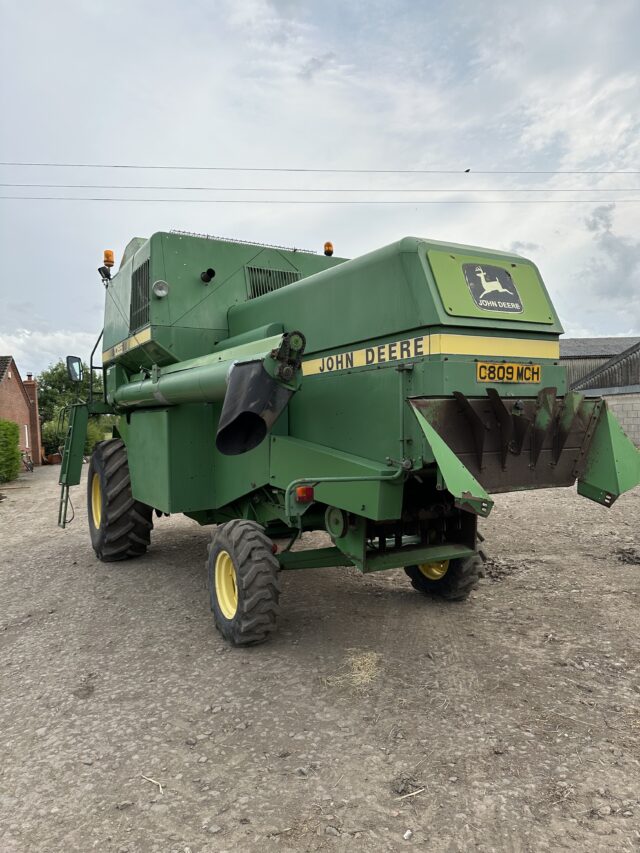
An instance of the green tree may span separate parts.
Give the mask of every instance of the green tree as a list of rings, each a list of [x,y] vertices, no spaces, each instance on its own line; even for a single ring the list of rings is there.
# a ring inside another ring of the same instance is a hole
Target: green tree
[[[111,437],[111,426],[114,419],[110,416],[104,416],[96,419],[92,418],[89,420],[84,450],[85,455],[90,456],[92,453],[96,444],[107,437]]]
[[[83,380],[79,383],[72,382],[68,376],[65,362],[61,360],[45,370],[37,377],[38,383],[38,400],[41,419],[45,422],[54,421],[60,409],[70,403],[88,399],[90,378],[88,366],[83,363]],[[99,373],[94,372],[93,384],[94,396],[100,399],[102,392],[102,378]]]

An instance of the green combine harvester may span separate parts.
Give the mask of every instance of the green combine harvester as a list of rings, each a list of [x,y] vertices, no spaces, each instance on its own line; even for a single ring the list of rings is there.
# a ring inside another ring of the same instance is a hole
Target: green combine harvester
[[[61,474],[60,526],[65,526],[70,486],[80,482],[88,416],[117,414],[113,437],[96,445],[88,471],[88,511],[91,542],[98,558],[106,562],[141,556],[149,546],[154,516],[181,512],[203,525],[215,525],[207,558],[210,601],[217,629],[233,644],[259,643],[277,627],[280,570],[348,566],[367,572],[403,567],[417,591],[451,600],[466,598],[481,573],[477,521],[491,512],[493,493],[576,485],[578,493],[607,507],[640,482],[640,453],[626,437],[603,400],[567,390],[566,374],[558,359],[561,325],[535,264],[517,255],[409,237],[353,260],[335,258],[328,243],[324,255],[174,232],[130,241],[117,273],[112,278],[113,252],[107,252],[100,272],[106,292],[102,353],[104,395],[71,407]],[[309,550],[291,549],[303,531],[327,531],[333,545]],[[80,379],[80,359],[68,357],[69,375]]]

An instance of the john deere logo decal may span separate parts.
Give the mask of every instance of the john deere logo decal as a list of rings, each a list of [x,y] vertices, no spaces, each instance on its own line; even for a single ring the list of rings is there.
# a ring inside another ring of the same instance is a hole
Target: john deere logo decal
[[[470,263],[463,265],[463,272],[474,302],[481,309],[489,311],[496,311],[512,313],[521,313],[523,309],[522,303],[513,280],[509,272],[502,268],[486,264],[478,265]]]

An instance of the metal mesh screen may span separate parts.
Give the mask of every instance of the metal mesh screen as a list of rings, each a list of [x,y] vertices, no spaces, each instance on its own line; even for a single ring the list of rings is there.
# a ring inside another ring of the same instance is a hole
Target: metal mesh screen
[[[249,300],[281,288],[294,282],[300,280],[301,276],[299,272],[291,270],[279,270],[246,266],[249,288]]]
[[[133,271],[131,286],[130,325],[130,332],[134,332],[141,328],[149,323],[149,303],[150,299],[149,284],[149,260],[147,260]]]

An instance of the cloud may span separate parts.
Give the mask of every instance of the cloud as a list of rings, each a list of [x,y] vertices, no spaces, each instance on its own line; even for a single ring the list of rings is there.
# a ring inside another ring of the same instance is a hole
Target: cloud
[[[336,55],[332,50],[319,56],[314,56],[304,63],[297,75],[302,79],[307,80],[312,80],[316,75],[330,67],[336,58]]]
[[[51,365],[71,354],[81,356],[84,361],[88,362],[89,355],[95,343],[97,335],[90,333],[82,332],[62,331],[36,332],[24,329],[19,329],[11,334],[0,332],[0,354],[13,356],[22,376],[26,376],[27,371],[38,374]]]
[[[595,208],[585,220],[585,223],[588,230],[600,234],[611,231],[613,218],[613,214],[616,206],[612,203],[607,205],[603,205]]]
[[[578,274],[573,277],[573,288],[576,299],[580,301],[580,315],[584,318],[590,318],[593,324],[604,323],[616,333],[623,330],[630,334],[640,334],[640,240],[615,232],[615,217],[617,212],[615,204],[597,206],[585,220],[586,229],[592,236],[592,245],[587,263],[582,264]]]
[[[516,254],[522,254],[537,252],[540,248],[539,244],[528,241],[516,240],[509,245],[508,252]]]

